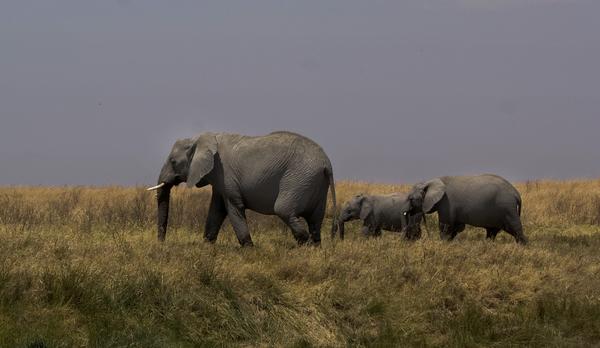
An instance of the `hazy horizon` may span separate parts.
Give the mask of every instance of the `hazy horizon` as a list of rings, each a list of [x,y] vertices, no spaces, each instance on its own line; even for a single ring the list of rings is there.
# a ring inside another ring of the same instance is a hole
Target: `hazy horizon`
[[[599,130],[600,126],[600,2],[581,0],[437,0],[382,1],[334,0],[326,2],[237,1],[173,2],[124,0],[86,3],[62,0],[52,2],[7,1],[0,4],[0,164],[0,185],[143,185],[155,183],[161,166],[175,140],[211,130],[256,135],[283,129],[304,134],[322,145],[332,161],[336,179],[397,183],[414,182],[436,176],[493,172],[515,181],[543,178],[600,178]]]

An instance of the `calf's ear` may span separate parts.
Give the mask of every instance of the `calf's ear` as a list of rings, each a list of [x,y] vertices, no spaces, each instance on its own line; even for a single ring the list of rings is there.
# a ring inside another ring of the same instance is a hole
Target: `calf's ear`
[[[372,204],[368,198],[367,197],[363,197],[361,203],[361,207],[359,215],[360,220],[366,220],[372,213],[373,208]]]

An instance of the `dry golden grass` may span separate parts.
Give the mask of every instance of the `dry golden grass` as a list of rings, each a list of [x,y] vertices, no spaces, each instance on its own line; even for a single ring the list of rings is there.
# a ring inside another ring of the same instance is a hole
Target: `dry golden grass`
[[[225,225],[215,246],[203,243],[201,233],[210,191],[177,189],[172,199],[171,228],[163,245],[156,241],[154,196],[140,188],[42,188],[0,188],[0,347],[36,345],[58,347],[89,346],[135,346],[143,347],[186,346],[461,346],[592,346],[600,343],[600,180],[563,182],[539,181],[517,185],[524,199],[523,222],[531,244],[521,248],[506,234],[500,234],[496,242],[484,241],[485,232],[469,228],[452,243],[439,242],[434,219],[429,219],[430,234],[413,244],[390,232],[379,239],[366,239],[359,235],[357,224],[348,224],[347,240],[332,242],[328,236],[330,218],[325,224],[322,248],[297,247],[289,231],[275,218],[251,213],[249,217],[255,248],[240,249],[229,225]],[[337,189],[339,204],[359,192],[379,193],[408,190],[408,186],[340,182]]]

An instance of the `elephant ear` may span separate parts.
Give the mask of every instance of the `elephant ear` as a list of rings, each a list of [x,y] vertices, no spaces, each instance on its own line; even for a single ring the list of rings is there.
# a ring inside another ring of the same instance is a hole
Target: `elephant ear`
[[[443,197],[445,193],[445,184],[438,178],[430,181],[426,183],[426,189],[424,198],[423,203],[423,213],[429,213],[433,208]]]
[[[370,217],[372,213],[373,209],[372,203],[370,201],[367,197],[362,197],[361,207],[359,215],[359,218],[364,221]]]
[[[188,187],[194,187],[205,176],[212,171],[214,164],[214,157],[217,152],[217,141],[215,135],[216,134],[208,133],[200,136],[190,150],[192,157],[189,168],[188,177],[186,183]]]

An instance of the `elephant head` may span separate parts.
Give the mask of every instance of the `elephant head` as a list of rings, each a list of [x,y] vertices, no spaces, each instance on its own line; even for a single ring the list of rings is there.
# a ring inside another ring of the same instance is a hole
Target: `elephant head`
[[[361,194],[354,197],[344,205],[340,214],[338,226],[340,231],[340,238],[343,239],[344,237],[344,224],[345,222],[359,219],[363,221],[367,219],[372,215],[372,211],[373,207],[368,196]]]
[[[408,211],[406,212],[408,219],[408,229],[413,229],[415,224],[420,224],[421,219],[427,214],[437,210],[436,207],[437,203],[443,198],[446,192],[445,184],[438,178],[425,182],[416,184],[412,189],[408,195],[409,207]]]
[[[173,146],[171,151],[161,170],[157,185],[147,190],[157,190],[158,211],[157,212],[158,236],[159,241],[164,241],[168,223],[169,205],[171,188],[183,182],[189,187],[207,185],[206,176],[213,170],[214,164],[214,158],[217,153],[217,142],[215,134],[209,133],[200,135],[197,139],[187,139],[177,140]]]

